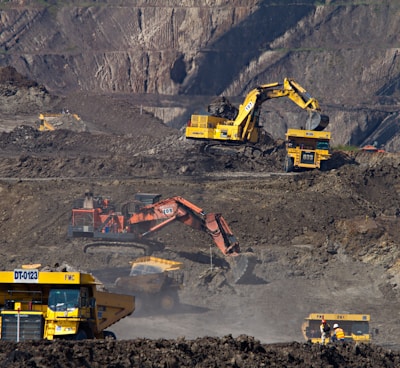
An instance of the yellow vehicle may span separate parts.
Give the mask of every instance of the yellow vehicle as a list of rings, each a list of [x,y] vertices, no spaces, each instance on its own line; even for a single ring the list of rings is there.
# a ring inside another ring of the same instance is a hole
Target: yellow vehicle
[[[263,129],[259,122],[259,118],[261,110],[261,105],[267,100],[276,98],[287,97],[303,109],[311,112],[310,119],[311,123],[314,127],[324,124],[329,121],[328,117],[320,114],[320,109],[318,101],[309,95],[310,94],[293,79],[285,78],[283,83],[273,83],[261,85],[250,91],[245,98],[244,102],[240,106],[237,114],[235,120],[230,120],[226,118],[209,115],[192,115],[185,131],[186,138],[207,141],[214,141],[235,144],[253,143],[258,143]]]
[[[33,267],[23,266],[22,268],[11,271],[0,271],[0,329],[1,333],[0,340],[16,341],[66,339],[74,340],[116,338],[113,332],[104,330],[134,312],[134,297],[97,290],[100,285],[91,274],[76,272],[53,272],[39,271],[40,264]]]
[[[322,319],[325,319],[329,324],[332,330],[334,324],[336,323],[345,331],[345,341],[350,341],[367,343],[371,342],[370,325],[369,327],[370,319],[370,315],[366,314],[345,314],[323,313],[311,313],[304,321],[302,325],[302,332],[305,340],[315,343],[320,343],[321,339],[320,327]]]
[[[61,126],[62,124],[62,120],[69,119],[75,122],[80,122],[81,118],[76,114],[72,114],[68,112],[64,112],[62,113],[40,113],[39,116],[39,123],[38,130],[41,131],[53,131],[55,130],[57,126]]]
[[[179,303],[179,297],[178,292],[183,286],[183,272],[182,274],[183,263],[151,256],[144,256],[136,259],[130,262],[131,268],[129,276],[119,277],[115,282],[116,288],[131,293],[135,296],[135,300],[136,312],[145,310],[150,311],[172,311]]]
[[[284,169],[287,173],[299,168],[312,169],[319,169],[323,171],[327,170],[328,160],[331,158],[330,147],[331,132],[310,130],[294,129],[288,129],[286,136],[286,156],[284,165]]]

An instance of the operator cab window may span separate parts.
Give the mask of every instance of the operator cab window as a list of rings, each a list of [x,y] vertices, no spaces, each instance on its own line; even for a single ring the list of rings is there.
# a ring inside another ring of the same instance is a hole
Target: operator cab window
[[[79,289],[51,289],[49,295],[49,308],[53,311],[70,311],[79,307],[79,303],[80,291]]]

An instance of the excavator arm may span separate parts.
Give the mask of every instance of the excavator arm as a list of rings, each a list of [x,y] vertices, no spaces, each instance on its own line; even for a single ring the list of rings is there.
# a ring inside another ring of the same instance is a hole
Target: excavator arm
[[[276,98],[287,97],[301,108],[309,111],[313,113],[315,122],[321,110],[318,101],[314,98],[301,86],[295,81],[293,79],[285,78],[282,85],[277,82],[269,84],[260,85],[248,93],[243,104],[240,107],[237,117],[232,121],[232,125],[237,126],[243,126],[241,139],[245,141],[250,140],[251,135],[253,128],[257,126],[255,123],[258,119],[260,106],[267,100]]]
[[[234,255],[240,253],[239,244],[225,220],[221,214],[210,213],[206,214],[202,209],[181,197],[172,197],[148,206],[143,207],[129,218],[128,222],[132,229],[140,229],[139,233],[135,230],[139,237],[144,237],[161,229],[175,221],[181,222],[197,230],[206,232],[211,236],[215,244],[224,255]]]

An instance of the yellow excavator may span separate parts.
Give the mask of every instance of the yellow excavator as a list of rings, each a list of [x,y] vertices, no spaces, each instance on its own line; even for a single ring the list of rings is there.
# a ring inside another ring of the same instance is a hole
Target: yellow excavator
[[[189,139],[202,140],[208,142],[224,142],[227,144],[246,144],[250,143],[254,144],[259,142],[262,132],[262,127],[259,122],[261,107],[264,101],[276,98],[287,97],[303,109],[309,111],[310,115],[306,125],[309,130],[323,130],[329,123],[329,119],[327,115],[322,115],[318,101],[314,98],[302,87],[294,80],[286,77],[282,83],[273,83],[261,85],[255,88],[248,93],[244,101],[240,106],[236,117],[232,120],[222,117],[210,115],[192,115],[185,131],[185,136]]]
[[[70,113],[68,112],[56,113],[39,113],[39,119],[38,130],[43,132],[46,131],[53,131],[57,128],[62,127],[64,119],[70,120],[76,125],[80,127],[82,125],[83,130],[83,126],[79,115]],[[67,128],[71,125],[70,123]]]

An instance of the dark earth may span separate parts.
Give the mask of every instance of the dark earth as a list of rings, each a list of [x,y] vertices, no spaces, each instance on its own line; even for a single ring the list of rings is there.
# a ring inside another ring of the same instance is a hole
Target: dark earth
[[[236,153],[213,155],[201,153],[200,145],[183,139],[183,132],[166,126],[151,114],[141,110],[133,102],[109,96],[84,93],[67,96],[52,96],[41,86],[20,76],[10,67],[0,72],[0,95],[10,113],[1,115],[0,211],[1,269],[10,270],[26,263],[49,265],[65,262],[79,269],[91,272],[108,286],[127,269],[129,260],[143,254],[140,249],[104,247],[85,253],[83,239],[69,239],[66,232],[74,200],[81,197],[87,189],[121,203],[139,192],[161,193],[164,198],[179,195],[210,212],[221,212],[239,240],[243,252],[252,251],[258,258],[252,283],[240,284],[229,283],[229,264],[214,246],[207,235],[179,224],[172,224],[153,236],[152,255],[183,262],[185,266],[181,305],[172,313],[134,314],[111,327],[120,340],[114,341],[0,343],[1,362],[4,367],[331,367],[396,367],[400,365],[400,333],[392,320],[398,318],[399,274],[398,248],[400,204],[399,155],[335,151],[330,171],[282,172],[284,151],[281,138],[269,138],[254,152],[249,148]],[[322,311],[340,313],[371,313],[371,330],[376,331],[371,345],[353,344],[320,346],[307,343],[301,335],[301,322],[309,313]],[[51,132],[38,132],[37,126],[38,111],[28,107],[33,94],[42,105],[43,111],[60,111],[65,108],[80,115],[87,132],[76,132],[65,127]]]

